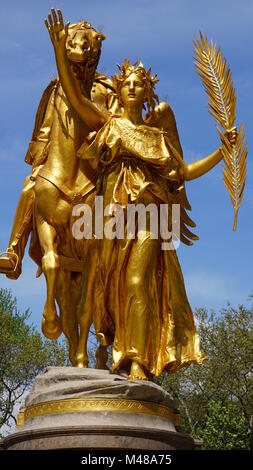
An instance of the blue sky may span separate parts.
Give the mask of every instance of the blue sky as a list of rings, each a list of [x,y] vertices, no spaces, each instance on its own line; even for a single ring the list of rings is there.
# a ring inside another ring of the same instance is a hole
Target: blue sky
[[[23,162],[33,128],[35,114],[41,94],[50,79],[57,74],[52,47],[43,21],[52,6],[61,8],[66,21],[88,20],[107,35],[103,48],[99,70],[111,76],[116,70],[116,64],[128,58],[132,61],[141,60],[157,74],[160,81],[157,87],[159,97],[168,101],[174,110],[185,160],[189,162],[207,155],[219,147],[219,140],[214,121],[208,113],[206,96],[193,65],[192,38],[200,29],[216,40],[231,67],[233,79],[237,92],[237,124],[244,120],[249,148],[247,178],[244,198],[239,214],[237,232],[233,232],[233,210],[223,182],[221,163],[205,177],[187,184],[187,191],[200,240],[191,247],[180,246],[178,253],[184,276],[188,297],[193,308],[201,306],[218,310],[229,300],[235,305],[246,302],[249,293],[253,290],[252,273],[253,258],[252,254],[253,172],[251,153],[253,114],[253,64],[251,47],[253,43],[253,0],[211,0],[180,0],[176,2],[169,0],[105,0],[42,1],[13,0],[1,3],[0,10],[1,23],[0,38],[1,69],[0,77],[1,115],[0,135],[1,139],[0,154],[0,251],[4,251],[7,247],[16,206],[25,176],[29,173],[30,167]],[[23,266],[23,274],[16,283],[0,276],[0,287],[10,288],[17,297],[20,309],[32,308],[31,321],[40,326],[45,294],[45,282],[43,278],[35,279],[36,267],[26,254]]]

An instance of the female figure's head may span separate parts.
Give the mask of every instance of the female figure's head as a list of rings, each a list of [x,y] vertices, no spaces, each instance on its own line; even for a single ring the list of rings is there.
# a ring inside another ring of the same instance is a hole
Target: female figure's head
[[[118,66],[120,70],[120,74],[116,74],[113,78],[114,85],[118,96],[120,105],[125,108],[140,107],[146,109],[145,104],[147,102],[148,113],[152,112],[155,108],[156,102],[159,103],[159,100],[154,91],[155,85],[158,81],[156,75],[150,76],[151,69],[146,71],[141,61],[137,68],[136,63],[130,66],[129,61],[125,60],[123,66]]]

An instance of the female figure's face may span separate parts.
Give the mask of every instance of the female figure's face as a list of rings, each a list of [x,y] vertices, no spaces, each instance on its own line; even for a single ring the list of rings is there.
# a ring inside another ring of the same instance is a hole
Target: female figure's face
[[[138,74],[134,73],[133,73],[127,78],[126,78],[121,89],[121,95],[124,107],[140,106],[142,107],[144,103],[145,99],[145,92],[144,83]]]

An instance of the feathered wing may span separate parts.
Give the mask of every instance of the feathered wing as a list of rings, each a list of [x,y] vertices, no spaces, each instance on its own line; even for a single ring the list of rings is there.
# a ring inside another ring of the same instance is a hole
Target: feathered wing
[[[194,60],[197,73],[199,74],[208,97],[208,103],[209,111],[219,125],[225,130],[231,129],[234,125],[236,114],[236,92],[232,81],[230,68],[222,56],[220,48],[217,50],[216,45],[212,40],[209,46],[206,34],[205,38],[200,31],[200,39],[195,36],[194,47],[194,51],[195,55]],[[247,143],[245,146],[245,134],[241,124],[236,141],[233,146],[217,126],[221,138],[222,146],[222,150],[225,166],[223,169],[224,183],[228,190],[235,213],[233,230],[236,230],[238,210],[241,204],[245,184],[246,170]]]
[[[183,154],[180,142],[174,113],[168,103],[160,103],[155,109],[154,113],[146,118],[145,122],[149,125],[159,128],[167,133],[167,143],[171,148],[173,153],[174,148],[182,160],[183,158]],[[173,204],[180,204],[180,240],[187,245],[192,245],[194,240],[199,240],[198,236],[190,231],[188,227],[194,228],[196,226],[195,222],[191,219],[187,213],[187,211],[192,211],[187,197],[184,182],[173,194]]]

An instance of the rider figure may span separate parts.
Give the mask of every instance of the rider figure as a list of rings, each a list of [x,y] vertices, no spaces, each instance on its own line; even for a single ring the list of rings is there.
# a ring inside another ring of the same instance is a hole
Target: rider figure
[[[16,211],[12,230],[7,251],[0,256],[0,273],[5,273],[8,278],[13,279],[17,279],[21,273],[21,267],[22,261],[29,236],[33,228],[33,217],[35,192],[34,190],[37,177],[40,170],[47,160],[50,144],[50,134],[54,119],[55,107],[55,98],[59,84],[59,79],[53,79],[43,93],[36,115],[35,126],[25,159],[25,162],[32,165],[32,174],[26,177]],[[106,76],[96,72],[91,92],[91,98],[98,106],[103,107],[108,106],[108,95],[112,92],[113,88],[110,80]],[[37,272],[38,277],[41,273],[40,266]]]

